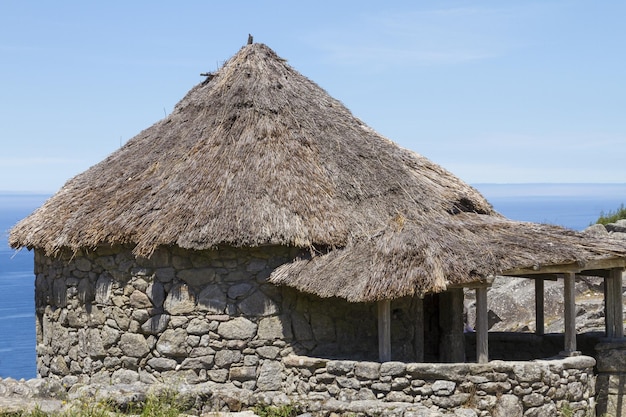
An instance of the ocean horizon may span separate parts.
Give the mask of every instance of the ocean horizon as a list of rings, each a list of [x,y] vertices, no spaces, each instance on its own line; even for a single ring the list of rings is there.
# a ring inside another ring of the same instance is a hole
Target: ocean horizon
[[[20,220],[42,205],[51,194],[7,191],[0,193],[0,276],[0,377],[24,378],[28,379],[36,376],[33,252],[24,249],[17,251],[8,247],[8,231]],[[626,204],[626,183],[620,184],[613,183],[593,184],[534,183],[506,184],[471,184],[481,192],[499,213],[514,220],[554,224],[576,230],[582,230],[592,224],[601,214],[616,210],[622,204]]]

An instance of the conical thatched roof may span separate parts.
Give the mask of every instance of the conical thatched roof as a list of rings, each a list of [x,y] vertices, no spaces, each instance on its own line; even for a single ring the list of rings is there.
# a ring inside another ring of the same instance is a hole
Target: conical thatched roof
[[[37,211],[14,228],[10,236],[11,245],[43,248],[50,254],[64,247],[74,250],[106,244],[136,244],[135,253],[148,256],[158,245],[177,245],[184,248],[204,249],[223,244],[239,246],[268,244],[335,247],[345,246],[351,237],[366,235],[386,225],[396,214],[420,218],[467,209],[494,214],[491,207],[478,192],[438,166],[382,137],[367,126],[318,86],[294,70],[264,44],[253,44],[244,47],[208,80],[195,87],[176,106],[172,114],[139,134],[105,160],[72,179]]]
[[[552,227],[521,224],[503,219],[476,190],[424,157],[400,147],[373,131],[314,83],[294,70],[264,44],[246,45],[220,69],[190,91],[169,116],[137,135],[105,160],[67,182],[60,191],[10,232],[10,244],[14,247],[42,248],[49,255],[64,249],[76,251],[101,245],[132,244],[136,255],[149,256],[160,244],[192,249],[206,249],[224,245],[241,246],[284,245],[315,249],[327,254],[284,266],[273,275],[272,280],[323,296],[338,295],[354,301],[360,301],[440,290],[450,283],[470,281],[504,269],[545,263],[582,262],[588,258],[626,256],[626,250],[598,242],[589,249],[579,235]],[[552,251],[537,245],[543,238]]]

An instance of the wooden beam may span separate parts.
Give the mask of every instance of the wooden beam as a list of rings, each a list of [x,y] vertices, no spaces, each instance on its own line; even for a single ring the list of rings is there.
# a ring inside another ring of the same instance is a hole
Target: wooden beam
[[[496,277],[492,275],[491,276],[483,277],[474,281],[457,284],[451,284],[446,287],[449,289],[456,289],[460,288],[471,289],[475,289],[481,287],[491,287]]]
[[[626,268],[626,258],[611,258],[609,259],[600,259],[592,260],[582,263],[576,263],[576,262],[564,264],[538,265],[526,268],[515,268],[501,272],[501,275],[510,276],[518,276],[542,274],[580,273],[584,271],[618,268]]]
[[[488,319],[487,296],[487,287],[480,287],[476,289],[476,354],[478,363],[487,363],[489,359],[488,358]]]
[[[378,328],[379,350],[379,362],[387,362],[391,360],[391,317],[390,300],[380,300],[377,305],[378,309]]]
[[[536,328],[535,333],[540,336],[544,335],[545,330],[544,309],[544,278],[536,278],[535,281],[535,326]]]
[[[564,337],[565,341],[564,346],[564,355],[572,355],[576,353],[576,333],[575,314],[576,316],[575,307],[575,273],[567,273],[564,277],[564,321],[565,333]]]

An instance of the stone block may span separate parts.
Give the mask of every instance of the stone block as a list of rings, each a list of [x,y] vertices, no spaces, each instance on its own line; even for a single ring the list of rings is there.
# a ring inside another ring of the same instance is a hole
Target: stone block
[[[331,342],[336,339],[335,328],[334,322],[329,316],[315,312],[316,313],[311,313],[311,326],[312,332],[316,341],[321,342]]]
[[[280,351],[280,348],[273,346],[262,346],[256,349],[256,353],[262,358],[269,359],[276,359]],[[297,358],[301,358],[296,356],[289,356],[284,360],[285,366],[294,362],[287,362],[289,357]],[[296,365],[290,365],[293,366],[298,366]]]
[[[385,396],[386,401],[393,402],[411,403],[414,401],[413,397],[402,392],[394,391],[392,391],[388,393],[386,397]]]
[[[150,308],[152,307],[152,303],[147,295],[139,290],[134,290],[129,299],[131,307],[138,309]]]
[[[527,409],[525,413],[524,412],[524,417],[537,417],[556,416],[559,414],[556,407],[555,403],[549,403],[544,405],[537,407]]]
[[[150,349],[144,336],[140,334],[125,333],[121,335],[119,346],[124,354],[131,357],[140,358],[146,355],[150,350]]]
[[[199,318],[195,318],[190,321],[187,327],[187,333],[194,335],[201,335],[208,334],[210,330],[210,323],[206,320]]]
[[[380,375],[380,368],[381,364],[376,362],[357,362],[354,368],[354,372],[356,377],[363,379],[377,380]]]
[[[177,273],[177,277],[191,286],[196,287],[200,287],[214,281],[216,275],[214,268],[194,268],[192,269],[188,269],[182,270]]]
[[[273,315],[279,312],[279,307],[272,299],[267,297],[262,291],[258,290],[253,293],[239,302],[238,307],[242,314],[249,316],[268,316]]]
[[[287,316],[271,316],[269,317],[265,317],[259,321],[258,330],[258,336],[260,340],[288,339],[292,339],[291,327],[290,322]]]
[[[227,305],[227,298],[219,285],[216,284],[206,285],[198,295],[197,301],[199,310],[213,314],[223,314]]]
[[[215,365],[224,368],[228,367],[234,363],[238,363],[242,359],[242,355],[240,351],[236,350],[221,350],[216,352],[214,360],[215,360]]]
[[[159,358],[152,358],[147,361],[147,365],[148,365],[152,368],[157,371],[163,371],[174,370],[177,365],[177,361],[173,359],[165,358],[161,357]]]
[[[184,284],[179,284],[172,287],[164,303],[164,308],[170,315],[182,315],[190,313],[195,310],[195,296],[190,287]]]
[[[536,393],[530,393],[532,394],[525,395],[522,399],[523,405],[528,408],[533,407],[537,407],[543,404],[544,404],[544,396],[540,394]]]
[[[356,361],[336,360],[332,360],[327,363],[326,367],[328,373],[336,375],[346,375],[349,373],[353,372],[355,365]]]
[[[432,402],[439,407],[446,409],[452,409],[460,406],[467,403],[470,398],[471,398],[471,394],[467,393],[459,393],[448,396],[432,396]]]
[[[444,364],[422,363],[410,363],[406,365],[406,372],[411,375],[414,379],[431,380],[439,380],[462,381],[471,370],[473,375],[475,372],[476,364],[472,364],[472,368],[467,364]],[[485,372],[492,372],[493,370],[486,367],[479,368]]]
[[[182,357],[187,356],[189,350],[190,350],[186,342],[187,334],[185,330],[180,328],[169,329],[162,333],[156,344],[156,348],[159,353],[165,356]]]
[[[113,279],[106,273],[101,275],[96,282],[96,303],[101,304],[111,304],[111,290],[113,286]]]
[[[616,373],[626,373],[626,348],[620,343],[609,343],[596,346],[597,354],[597,368],[599,372]]]
[[[406,364],[402,362],[383,362],[380,367],[380,376],[398,376],[406,374]]]
[[[149,318],[141,326],[141,331],[146,334],[150,334],[155,335],[162,333],[167,327],[171,317],[167,314],[159,314]]]
[[[139,375],[137,372],[126,369],[120,369],[113,372],[111,376],[111,383],[115,385],[120,384],[132,384],[139,381]]]
[[[346,388],[353,389],[357,390],[360,389],[360,384],[358,380],[354,378],[350,378],[343,376],[338,376],[336,379],[336,383],[342,388]]]
[[[495,406],[493,410],[493,417],[523,417],[523,408],[522,404],[520,400],[517,396],[509,394],[505,394],[498,397]]]
[[[204,355],[206,356],[201,356],[188,358],[184,359],[181,365],[181,369],[193,369],[197,370],[204,369],[210,369],[214,363],[214,355]]]
[[[244,366],[242,367],[231,367],[230,369],[229,376],[230,380],[244,382],[242,381],[256,380],[256,366]]]
[[[294,336],[296,340],[301,342],[305,341],[309,341],[314,339],[313,332],[311,326],[307,320],[304,315],[297,311],[293,311],[291,314],[291,318]]]
[[[146,294],[150,301],[154,307],[159,308],[163,307],[164,302],[166,297],[165,294],[165,288],[161,282],[156,281],[152,283],[148,286],[146,290]]]
[[[456,387],[456,383],[452,381],[442,380],[437,380],[432,384],[431,388],[435,395],[440,396],[448,396],[454,393]]]
[[[275,361],[265,361],[261,366],[259,370],[259,375],[257,381],[258,388],[262,391],[279,391],[282,387],[283,367],[282,363]]]
[[[247,296],[253,289],[255,287],[250,283],[246,282],[242,282],[231,286],[228,290],[227,294],[229,299],[237,300]]]
[[[243,317],[238,317],[219,324],[217,332],[220,336],[226,339],[249,339],[255,336],[257,331],[257,325],[251,321]]]

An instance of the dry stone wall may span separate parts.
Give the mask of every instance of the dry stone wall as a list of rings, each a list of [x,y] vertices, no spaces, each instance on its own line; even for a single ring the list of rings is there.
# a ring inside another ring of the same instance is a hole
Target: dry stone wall
[[[430,364],[426,363],[331,361],[305,357],[289,356],[284,359],[286,379],[284,386],[286,394],[297,402],[307,404],[310,411],[359,412],[384,407],[381,403],[396,404],[396,409],[403,409],[404,415],[440,415],[532,417],[564,415],[581,416],[592,415],[595,406],[594,397],[595,378],[593,372],[595,361],[592,357],[582,356],[559,359],[527,362],[512,362],[494,361],[487,364]],[[423,406],[430,411],[426,414],[420,414]]]
[[[136,259],[127,248],[100,248],[94,252],[47,257],[35,251],[38,373],[42,376],[60,378],[64,385],[171,381],[191,383],[211,382],[232,384],[250,390],[271,390],[277,387],[276,375],[283,369],[281,358],[293,353],[330,358],[375,359],[377,348],[376,307],[372,304],[346,302],[340,299],[322,299],[268,283],[267,279],[274,268],[301,254],[296,249],[280,247],[248,248],[223,248],[207,251],[189,251],[176,248],[161,248],[149,259]],[[394,357],[403,360],[413,360],[415,302],[410,299],[400,299],[391,305],[396,318],[393,331]]]

